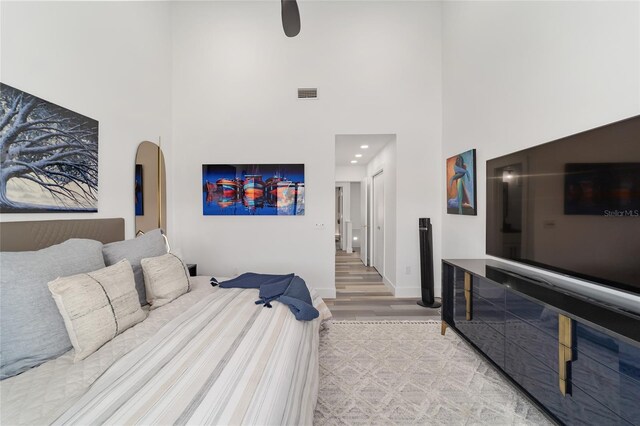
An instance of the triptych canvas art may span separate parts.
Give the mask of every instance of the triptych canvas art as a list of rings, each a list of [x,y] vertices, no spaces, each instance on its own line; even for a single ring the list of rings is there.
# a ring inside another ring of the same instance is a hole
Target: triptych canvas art
[[[305,214],[305,187],[304,164],[257,164],[215,165],[202,165],[202,181],[203,215],[274,215],[285,216]]]

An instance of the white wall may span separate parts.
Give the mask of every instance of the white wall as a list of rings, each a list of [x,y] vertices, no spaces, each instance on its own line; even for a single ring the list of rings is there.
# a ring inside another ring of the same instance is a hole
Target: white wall
[[[631,116],[640,114],[640,2],[539,2],[445,2],[443,9],[443,140],[442,165],[446,158],[471,148],[477,148],[478,217],[448,215],[443,204],[443,257],[448,258],[485,258],[486,160]]]
[[[361,210],[361,182],[350,182],[350,219],[352,223],[352,237],[357,238],[356,240],[352,240],[352,247],[360,247],[362,223]]]
[[[169,232],[189,262],[198,262],[202,273],[231,274],[245,270],[284,271],[294,268],[325,296],[334,294],[333,238],[334,144],[336,134],[397,133],[397,196],[395,284],[401,296],[419,293],[419,266],[416,218],[432,217],[437,277],[441,256],[452,258],[485,256],[485,161],[490,158],[640,113],[640,5],[636,2],[443,2],[301,2],[302,33],[292,40],[281,34],[279,2],[191,2],[174,4],[150,2],[3,2],[0,78],[4,82],[100,121],[100,167],[99,214],[4,214],[2,221],[89,217],[126,217],[128,238],[133,235],[133,161],[139,141],[162,139],[168,165],[169,193]],[[307,215],[293,218],[203,217],[199,191],[201,163],[305,162],[307,185]],[[478,157],[478,217],[445,215],[444,158],[474,147]],[[318,86],[320,100],[297,101],[296,87]]]
[[[366,169],[364,165],[353,165],[351,166],[336,166],[335,171],[335,181],[348,182],[357,182],[361,181],[364,177],[366,173]]]
[[[396,259],[411,268],[411,274],[398,274],[396,285],[419,293],[417,217],[432,216],[438,230],[441,203],[439,174],[426,178],[424,170],[439,170],[441,155],[441,70],[440,3],[427,2],[299,2],[303,28],[299,36],[290,40],[282,34],[279,1],[263,2],[193,2],[172,4],[173,58],[173,167],[169,170],[174,198],[173,221],[180,241],[173,242],[190,262],[197,262],[201,273],[227,275],[249,270],[269,272],[296,272],[325,297],[334,296],[334,236],[335,134],[397,134],[398,182],[397,188],[398,206]],[[225,217],[203,216],[200,189],[202,163],[246,163],[303,162],[306,166],[306,215],[302,217]],[[300,101],[295,98],[297,87],[319,87],[318,101]],[[439,248],[439,232],[433,244]]]
[[[171,50],[169,7],[167,3],[89,2],[20,2],[2,1],[1,6],[1,56],[0,77],[2,82],[99,121],[99,172],[98,213],[2,214],[1,221],[80,218],[125,217],[127,238],[134,236],[134,201],[133,194],[135,155],[138,144],[144,140],[156,141],[162,135],[163,144],[169,142],[170,130],[170,72]]]
[[[386,284],[390,286],[395,296],[406,296],[406,294],[398,294],[397,269],[398,224],[397,221],[399,208],[398,189],[397,144],[394,140],[385,146],[366,166],[369,185],[373,185],[373,176],[381,172],[383,173],[384,219],[384,263],[383,278]],[[371,221],[369,228],[369,247],[373,246],[373,236],[374,228],[373,217],[369,216]],[[371,203],[371,211],[375,210],[375,206]],[[371,255],[372,260],[375,255]]]

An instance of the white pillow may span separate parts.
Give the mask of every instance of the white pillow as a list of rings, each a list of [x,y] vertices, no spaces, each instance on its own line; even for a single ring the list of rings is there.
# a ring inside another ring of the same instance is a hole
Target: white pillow
[[[145,319],[146,315],[141,308],[135,286],[134,274],[131,266],[127,260],[122,260],[114,265],[96,271],[60,278],[48,283],[49,289],[64,320],[65,325],[75,352],[74,363],[87,357],[116,336],[132,326]]]
[[[151,306],[150,309],[155,309],[168,303],[190,290],[189,277],[187,269],[181,259],[172,253],[168,253],[161,256],[150,258],[142,259],[141,264],[144,276],[144,281],[147,300]]]

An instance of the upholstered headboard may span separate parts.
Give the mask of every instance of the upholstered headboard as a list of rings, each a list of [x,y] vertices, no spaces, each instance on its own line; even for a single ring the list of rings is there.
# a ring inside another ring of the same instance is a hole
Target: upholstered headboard
[[[70,238],[84,238],[96,240],[107,243],[124,240],[124,218],[107,218],[105,219],[82,219],[35,221],[5,222],[0,223],[0,251],[27,251],[38,250],[64,241]]]

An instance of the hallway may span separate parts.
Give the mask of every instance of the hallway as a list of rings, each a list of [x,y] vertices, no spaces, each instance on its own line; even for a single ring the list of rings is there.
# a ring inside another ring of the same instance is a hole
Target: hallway
[[[332,313],[335,320],[423,320],[431,319],[438,320],[440,316],[439,310],[422,308],[416,304],[418,298],[408,298],[396,299],[384,284],[381,277],[373,267],[366,267],[360,259],[358,251],[350,254],[337,249],[335,258],[336,266],[336,299],[324,300]]]

